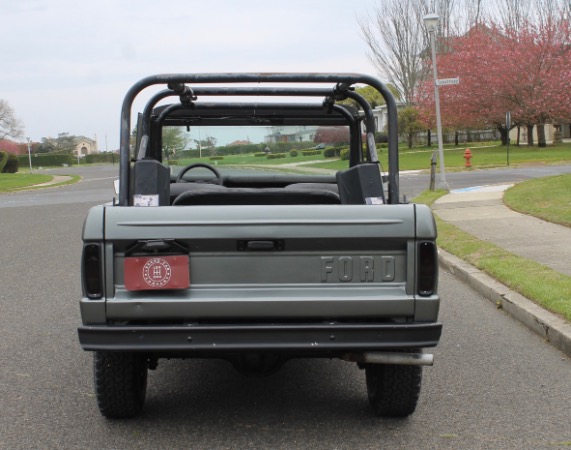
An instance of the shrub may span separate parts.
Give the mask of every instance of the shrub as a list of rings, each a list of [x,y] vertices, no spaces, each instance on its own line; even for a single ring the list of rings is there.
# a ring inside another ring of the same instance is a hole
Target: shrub
[[[377,133],[375,137],[375,142],[378,143],[387,143],[388,141],[388,134],[383,132],[379,132],[381,133]]]
[[[263,152],[258,152],[253,155],[256,157],[263,157],[267,156],[267,154]]]
[[[19,168],[19,161],[17,156],[13,154],[9,154],[8,159],[3,169],[2,170],[3,173],[14,173],[18,172]]]
[[[345,149],[341,149],[340,154],[341,161],[342,160],[349,160],[349,154],[350,152],[348,148],[343,148]]]
[[[331,158],[337,156],[337,149],[333,147],[326,147],[323,152],[323,156],[326,158]]]
[[[8,161],[8,153],[4,151],[0,151],[0,172],[3,172],[6,165]]]
[[[201,155],[199,149],[190,149],[188,150],[182,150],[177,152],[177,157],[180,159],[197,158]]]
[[[215,161],[222,160],[225,158],[222,156],[213,156],[209,158],[211,161]]]
[[[171,166],[177,166],[179,165],[179,161],[176,159],[171,159],[167,161],[168,165]]]
[[[275,159],[284,158],[286,157],[286,153],[276,153],[274,154],[270,154],[266,155],[267,157],[267,159]]]
[[[320,155],[322,154],[322,150],[316,149],[310,149],[308,150],[303,150],[301,151],[303,156],[309,156]]]
[[[297,157],[299,153],[298,154],[298,150],[294,149],[290,151],[290,156],[293,157]]]

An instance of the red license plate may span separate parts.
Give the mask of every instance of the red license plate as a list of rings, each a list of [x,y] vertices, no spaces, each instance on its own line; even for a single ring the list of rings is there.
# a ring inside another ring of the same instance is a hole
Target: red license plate
[[[155,290],[178,289],[185,289],[190,286],[189,265],[189,259],[188,255],[177,255],[175,256],[130,257],[125,258],[124,265],[124,277],[126,289],[134,291],[139,290]]]

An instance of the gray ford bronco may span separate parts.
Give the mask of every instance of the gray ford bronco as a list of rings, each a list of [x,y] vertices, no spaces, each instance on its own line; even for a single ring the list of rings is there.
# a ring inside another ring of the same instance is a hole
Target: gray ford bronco
[[[135,417],[144,407],[148,369],[156,370],[160,358],[223,358],[245,374],[271,374],[291,358],[337,358],[353,363],[365,372],[368,398],[376,416],[401,417],[413,414],[420,393],[422,366],[432,364],[434,358],[422,349],[436,346],[440,337],[436,227],[431,211],[427,206],[403,202],[399,197],[399,177],[396,104],[386,86],[371,76],[356,74],[247,73],[243,74],[174,74],[149,76],[136,83],[126,94],[121,110],[119,196],[111,203],[92,208],[85,219],[83,237],[80,345],[94,355],[94,384],[99,410],[108,418]],[[370,105],[355,88],[368,85],[379,91],[387,103],[388,125],[388,173],[382,173],[375,143],[375,115]],[[342,170],[312,174],[304,163],[326,158],[337,161]],[[131,109],[144,92],[142,112],[135,116]]]

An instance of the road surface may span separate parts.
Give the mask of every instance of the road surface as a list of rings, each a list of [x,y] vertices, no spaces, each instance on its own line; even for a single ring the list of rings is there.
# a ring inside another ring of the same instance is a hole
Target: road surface
[[[441,313],[444,330],[441,344],[434,350],[435,366],[424,370],[423,390],[417,412],[407,420],[387,420],[374,417],[367,403],[364,375],[355,365],[335,360],[294,360],[286,364],[278,374],[265,378],[247,378],[237,373],[227,362],[212,360],[160,361],[158,370],[150,373],[147,402],[143,415],[136,420],[108,421],[99,415],[93,393],[91,355],[79,349],[76,328],[80,321],[78,302],[80,295],[79,268],[82,220],[90,206],[113,198],[110,175],[101,168],[84,171],[84,182],[72,186],[0,196],[1,261],[0,282],[0,412],[0,449],[150,449],[165,448],[334,449],[541,449],[568,448],[571,442],[571,361],[448,273],[441,273],[440,292],[443,299]]]

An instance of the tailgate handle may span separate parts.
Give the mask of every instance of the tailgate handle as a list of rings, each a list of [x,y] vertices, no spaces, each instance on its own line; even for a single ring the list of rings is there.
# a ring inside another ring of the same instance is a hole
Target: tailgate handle
[[[280,251],[284,249],[284,245],[282,240],[242,240],[238,242],[238,251]]]

